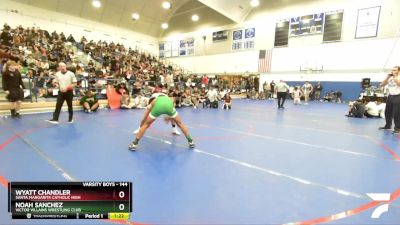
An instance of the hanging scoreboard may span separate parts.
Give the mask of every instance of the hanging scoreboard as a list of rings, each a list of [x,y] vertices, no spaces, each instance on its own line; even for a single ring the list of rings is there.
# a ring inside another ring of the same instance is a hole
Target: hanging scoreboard
[[[339,41],[341,40],[342,32],[343,12],[343,10],[338,10],[340,11],[327,12],[325,18],[324,30],[323,37],[323,42],[328,42]]]
[[[290,19],[290,36],[292,37],[308,35],[317,34],[322,34],[323,30],[324,18],[324,13],[318,13],[316,14],[312,14],[304,16],[294,17]]]
[[[10,182],[8,192],[8,209],[13,219],[120,219],[129,219],[132,208],[132,182]]]

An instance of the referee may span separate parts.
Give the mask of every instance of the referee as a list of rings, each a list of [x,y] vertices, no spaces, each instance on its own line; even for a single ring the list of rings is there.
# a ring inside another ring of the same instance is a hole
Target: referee
[[[284,109],[284,104],[287,97],[287,94],[289,90],[289,86],[282,80],[280,80],[280,82],[275,85],[275,91],[277,95],[278,103],[278,109]]]
[[[77,82],[76,75],[72,72],[67,70],[66,65],[66,64],[62,62],[58,64],[58,69],[59,71],[55,74],[55,78],[53,82],[59,89],[59,93],[57,99],[56,108],[52,119],[46,121],[54,124],[58,124],[59,114],[60,116],[61,109],[64,103],[64,101],[66,101],[68,106],[69,118],[68,123],[73,123],[73,110],[72,106],[73,94],[73,89]]]
[[[384,127],[380,127],[379,129],[386,130],[390,130],[392,126],[392,120],[394,120],[395,127],[393,133],[396,134],[400,133],[400,75],[399,77],[400,70],[400,66],[395,66],[392,70],[391,74],[388,74],[387,78],[383,81],[382,80],[381,86],[388,86],[388,90],[389,94],[387,98],[386,106],[385,111],[385,115],[386,123]]]

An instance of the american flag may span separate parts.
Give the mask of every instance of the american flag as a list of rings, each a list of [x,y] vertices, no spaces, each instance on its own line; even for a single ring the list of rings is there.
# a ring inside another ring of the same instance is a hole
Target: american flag
[[[270,50],[260,50],[259,53],[258,71],[259,72],[264,73],[269,72],[271,71],[272,53],[272,49],[268,49]]]

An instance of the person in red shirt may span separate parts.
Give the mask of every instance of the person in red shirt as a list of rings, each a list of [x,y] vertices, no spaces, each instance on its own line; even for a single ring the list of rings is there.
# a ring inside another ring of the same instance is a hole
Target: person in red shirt
[[[230,111],[232,103],[232,99],[229,93],[227,93],[224,98],[224,103],[223,108],[224,110],[229,109]]]
[[[202,78],[202,84],[206,86],[204,87],[207,87],[209,82],[209,81],[208,77],[204,75]]]

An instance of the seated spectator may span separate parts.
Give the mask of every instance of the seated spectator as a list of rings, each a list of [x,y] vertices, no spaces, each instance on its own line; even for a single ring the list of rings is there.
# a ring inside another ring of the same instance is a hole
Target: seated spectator
[[[365,105],[363,101],[361,100],[357,100],[357,101],[349,103],[349,111],[347,115],[345,116],[359,118],[363,118],[366,110],[365,109]]]
[[[171,95],[173,97],[175,105],[176,108],[180,108],[182,105],[182,93],[180,91],[178,87],[176,87]]]
[[[265,92],[261,91],[258,93],[258,98],[256,99],[261,100],[265,100]]]
[[[148,104],[149,98],[145,97],[141,94],[138,94],[136,98],[134,100],[132,106],[132,108],[136,108],[141,109],[146,108]]]
[[[194,87],[194,88],[191,94],[191,99],[193,103],[195,110],[198,106],[200,101],[201,94],[200,89],[199,91],[197,87]]]
[[[39,73],[39,77],[36,77],[34,80],[33,87],[37,93],[38,95],[38,97],[43,97],[48,94],[47,93],[45,85],[46,83],[45,73],[46,72],[42,71]]]
[[[257,99],[256,98],[257,93],[254,87],[250,90],[249,94],[249,98],[253,100]]]
[[[366,104],[365,109],[365,116],[368,118],[385,118],[385,103],[381,103],[383,102],[380,100],[376,101],[370,101]]]
[[[193,105],[191,97],[191,93],[190,88],[186,88],[182,96],[182,105],[187,106],[191,106]]]
[[[224,110],[229,109],[230,111],[232,103],[232,99],[230,95],[230,93],[227,93],[224,98],[224,103],[223,108]]]
[[[153,92],[153,88],[149,86],[147,82],[146,82],[143,88],[143,94],[145,97],[149,97],[151,96]]]
[[[118,85],[117,85],[116,89],[115,89],[117,93],[121,95],[121,108],[124,109],[129,109],[131,108],[130,103],[130,99],[129,92],[125,84],[126,83],[122,83]]]
[[[80,103],[83,107],[85,112],[88,113],[94,112],[98,109],[99,105],[98,100],[96,96],[92,91],[88,90],[89,91],[86,91],[84,96],[81,98]]]
[[[203,104],[203,108],[206,107],[214,108],[218,108],[218,95],[217,91],[215,87],[212,88],[212,89],[207,92],[207,99]]]
[[[325,98],[323,98],[325,102],[331,102],[334,97],[334,92],[332,91],[328,92],[327,92],[324,97]]]
[[[342,92],[338,91],[335,91],[334,95],[336,98],[336,103],[341,103],[342,102],[341,97],[342,99]]]

